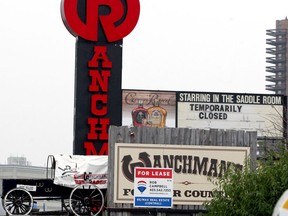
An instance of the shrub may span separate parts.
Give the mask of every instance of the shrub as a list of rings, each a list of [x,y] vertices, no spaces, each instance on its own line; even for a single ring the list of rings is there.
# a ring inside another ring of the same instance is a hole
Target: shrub
[[[220,178],[212,180],[216,187],[214,191],[214,197],[211,201],[204,204],[204,205],[208,212],[204,215],[219,216],[259,216],[272,215],[274,207],[284,191],[288,188],[288,151],[283,149],[277,152],[270,152],[266,158],[262,160],[258,160],[256,169],[251,169],[251,161],[247,160],[243,170],[231,169],[231,168]]]

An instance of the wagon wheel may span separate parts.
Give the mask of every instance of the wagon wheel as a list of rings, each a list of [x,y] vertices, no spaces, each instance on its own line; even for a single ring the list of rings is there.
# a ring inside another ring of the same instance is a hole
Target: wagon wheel
[[[33,199],[31,195],[27,190],[19,188],[15,188],[11,190],[5,195],[3,202],[3,206],[8,215],[27,215],[31,212],[33,205]]]
[[[104,205],[104,197],[102,192],[96,185],[88,184],[82,184],[84,185],[79,185],[73,189],[70,195],[70,208],[73,213],[78,216],[81,215],[87,215],[94,216],[98,215],[101,211]]]

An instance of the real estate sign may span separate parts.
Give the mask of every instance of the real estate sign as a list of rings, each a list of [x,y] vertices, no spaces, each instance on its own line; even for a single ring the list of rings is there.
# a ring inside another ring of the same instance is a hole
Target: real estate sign
[[[134,176],[134,207],[158,208],[172,208],[173,204],[173,169],[169,168],[155,168],[139,167],[135,167]]]

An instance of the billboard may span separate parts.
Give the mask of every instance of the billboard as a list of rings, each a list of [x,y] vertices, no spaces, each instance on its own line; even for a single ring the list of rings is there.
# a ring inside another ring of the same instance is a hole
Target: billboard
[[[284,96],[280,95],[251,94],[231,93],[216,93],[194,92],[177,92],[177,127],[199,128],[208,129],[210,128],[243,130],[248,131],[256,130],[258,136],[277,137],[283,136],[283,131],[284,127],[283,123],[284,119],[283,112],[284,114]]]
[[[250,153],[250,147],[244,147],[209,146],[183,145],[145,144],[125,143],[115,143],[115,149],[114,172],[114,203],[133,203],[134,193],[134,184],[136,167],[148,167],[160,169],[167,168],[172,168],[173,172],[173,204],[186,205],[200,205],[207,200],[211,200],[213,196],[212,190],[216,187],[207,178],[216,177],[221,177],[232,163],[234,163],[241,168],[245,160]]]
[[[198,128],[199,129],[215,129],[257,131],[258,137],[282,137],[284,129],[284,117],[285,99],[283,95],[259,94],[228,93],[206,92],[154,91],[142,90],[122,90],[122,125],[158,127]]]
[[[122,90],[122,125],[140,126],[157,127],[176,127],[176,121],[175,123],[176,113],[176,93],[167,91],[150,91],[128,90]]]

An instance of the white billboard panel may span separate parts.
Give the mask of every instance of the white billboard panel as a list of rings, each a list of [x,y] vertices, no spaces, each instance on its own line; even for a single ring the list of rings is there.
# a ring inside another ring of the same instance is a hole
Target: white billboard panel
[[[177,127],[209,129],[212,128],[218,129],[241,130],[250,131],[257,130],[258,136],[279,137],[283,136],[283,107],[284,101],[283,96],[275,95],[264,95],[225,93],[215,93],[183,92],[177,95]]]

